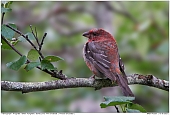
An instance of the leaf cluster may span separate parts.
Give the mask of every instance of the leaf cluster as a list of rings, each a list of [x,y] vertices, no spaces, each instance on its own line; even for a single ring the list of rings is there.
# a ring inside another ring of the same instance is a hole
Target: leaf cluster
[[[42,47],[45,36],[44,36],[42,41],[41,44],[40,44],[36,35],[37,35],[36,30],[35,32],[33,31],[31,26],[30,25],[31,30],[32,31],[25,34],[22,34],[18,29],[17,31],[17,27],[15,24],[9,23],[7,24],[2,24],[1,27],[1,35],[4,39],[2,41],[2,49],[14,50],[16,45],[20,45],[17,43],[21,42],[25,42],[28,41],[33,47],[35,49],[30,49],[30,50],[27,54],[27,56],[23,55],[20,52],[20,56],[21,56],[18,60],[7,63],[6,66],[11,69],[16,71],[21,68],[21,66],[25,65],[24,69],[27,71],[29,71],[36,67],[38,67],[42,70],[54,70],[58,69],[50,62],[56,62],[60,60],[64,60],[62,58],[58,56],[54,56],[52,55],[44,57],[41,52],[41,47]],[[9,8],[10,4],[12,4],[12,2],[2,2],[1,5],[1,13],[4,13],[12,11],[13,10]],[[39,48],[39,50],[37,49],[35,44],[33,44],[32,40],[36,40]],[[16,33],[20,34],[20,36],[16,38],[14,38],[14,37]]]
[[[101,108],[105,108],[109,106],[115,106],[119,105],[121,108],[122,112],[127,113],[135,113],[146,112],[146,111],[141,105],[131,102],[135,100],[135,97],[131,97],[119,96],[115,97],[117,96],[113,97],[104,97],[104,99],[105,101],[100,104],[100,105]]]

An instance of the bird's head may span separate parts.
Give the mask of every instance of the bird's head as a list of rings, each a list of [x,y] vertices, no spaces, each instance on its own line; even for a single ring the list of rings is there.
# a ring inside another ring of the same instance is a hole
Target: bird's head
[[[112,35],[103,29],[102,28],[96,29],[98,28],[93,28],[95,29],[92,29],[88,31],[83,33],[83,36],[88,38],[90,40],[88,41],[93,41],[102,40],[109,39],[109,38],[113,39]]]

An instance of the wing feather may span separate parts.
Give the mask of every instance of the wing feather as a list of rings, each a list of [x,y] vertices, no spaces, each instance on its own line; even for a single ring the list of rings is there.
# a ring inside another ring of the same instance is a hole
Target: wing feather
[[[112,77],[116,75],[111,75],[114,73],[110,72],[111,64],[111,63],[108,57],[103,50],[102,47],[97,47],[95,43],[93,42],[89,42],[88,44],[87,42],[85,49],[84,48],[85,56],[85,57],[88,61],[89,59],[89,62],[93,64],[93,65],[98,71],[99,72],[101,73],[108,78],[114,80],[115,80],[117,79]],[[98,77],[100,77],[99,75]]]

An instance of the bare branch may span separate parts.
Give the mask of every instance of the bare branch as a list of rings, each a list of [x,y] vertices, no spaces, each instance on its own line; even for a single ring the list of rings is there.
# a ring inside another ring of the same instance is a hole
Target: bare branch
[[[44,35],[41,42],[39,46],[39,51],[41,51],[42,46],[45,38],[47,34],[48,33],[44,33]]]
[[[128,80],[129,83],[134,84],[138,84],[145,85],[161,89],[167,91],[169,91],[169,81],[164,80],[160,79],[159,79],[156,77],[152,75],[145,75],[135,74],[131,74],[133,75],[129,75]]]
[[[102,79],[84,78],[68,78],[70,79],[63,80],[59,80],[43,82],[17,82],[5,81],[1,81],[1,89],[5,91],[20,91],[23,93],[33,92],[40,91],[44,91],[58,89],[68,88],[85,87],[92,87],[98,90],[104,87],[110,87],[117,86],[116,84],[112,84],[112,83],[110,80],[106,79]],[[149,86],[161,89],[167,91],[169,91],[169,81],[159,79],[152,75],[146,75],[132,74],[127,77],[129,85],[138,84]]]
[[[40,46],[37,36],[37,32],[35,27],[35,35],[34,32],[32,28],[32,25],[30,25],[30,28],[34,37],[35,38],[38,45],[39,46]]]

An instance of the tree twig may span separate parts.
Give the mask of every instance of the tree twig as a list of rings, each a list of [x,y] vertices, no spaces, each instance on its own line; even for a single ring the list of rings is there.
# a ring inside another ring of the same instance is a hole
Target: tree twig
[[[37,50],[36,46],[28,39],[28,35],[24,35],[23,33],[18,30],[14,28],[9,25],[6,25],[7,27],[11,29],[25,38],[34,48],[39,54],[43,60],[44,58],[44,57],[41,52],[42,51]],[[52,77],[61,79],[62,80],[66,79],[67,77],[63,74],[62,74],[59,72],[53,72],[46,70],[48,69],[43,70],[39,67],[37,65],[37,68],[51,75]],[[1,36],[6,43],[18,54],[21,56],[23,55],[13,46],[2,36]],[[47,34],[48,33],[45,33],[42,40],[41,44],[43,44],[43,42]],[[27,62],[29,63],[30,62],[27,58]],[[41,45],[40,45],[41,47],[43,46]]]
[[[38,49],[36,49],[43,60],[44,58],[44,57],[42,53],[41,54],[41,50],[43,43],[43,42],[47,34],[48,33],[45,33],[42,39],[41,43],[39,43],[37,36],[36,26],[35,29],[35,34],[34,32],[31,25],[30,26],[31,30],[33,35],[34,35],[34,39],[35,38],[37,43],[39,47],[39,51]]]
[[[12,48],[15,52],[21,56],[23,55],[13,46],[1,35],[1,38]]]
[[[48,33],[44,33],[44,35],[41,42],[39,46],[39,51],[41,51],[44,40],[47,34]]]
[[[35,26],[35,36],[38,38],[38,35],[36,34],[38,34]],[[38,43],[39,45],[39,40]],[[37,39],[37,40],[38,40],[38,39]]]
[[[116,108],[117,113],[121,113],[120,112],[117,106],[113,106]]]
[[[105,87],[110,87],[117,86],[116,84],[112,84],[112,83],[110,80],[106,79],[102,79],[84,78],[71,78],[64,80],[60,80],[41,82],[17,82],[5,81],[1,81],[1,90],[8,91],[20,91],[23,93],[33,92],[40,91],[44,91],[58,89],[68,88],[85,87],[90,87],[94,88],[98,90]],[[127,77],[129,85],[138,84],[149,86],[161,89],[167,91],[169,91],[169,81],[159,79],[152,75],[146,75],[132,74]]]
[[[13,46],[1,35],[1,38],[12,48],[15,52],[21,56],[24,56]],[[51,75],[51,76],[55,76],[53,75],[55,74],[47,70],[43,70],[39,67],[37,67],[38,69],[43,71]],[[57,74],[55,75],[59,77],[58,78],[62,78],[64,76],[60,77],[62,75]],[[31,63],[30,62],[27,58],[27,63]],[[54,77],[56,78],[58,77]]]
[[[28,36],[23,34],[23,33],[16,29],[7,24],[6,26],[11,29],[25,38],[34,48],[35,50],[36,48],[36,47],[28,38]]]
[[[7,27],[11,29],[25,38],[31,45],[34,49],[38,52],[42,59],[44,59],[44,57],[40,51],[38,50],[37,49],[35,45],[28,39],[28,35],[24,35],[23,33],[18,30],[14,28],[9,25],[6,25]]]
[[[35,34],[32,28],[32,25],[30,25],[30,28],[33,35],[36,40],[36,41],[38,45],[39,46],[40,46],[37,36],[36,27],[35,30]]]

